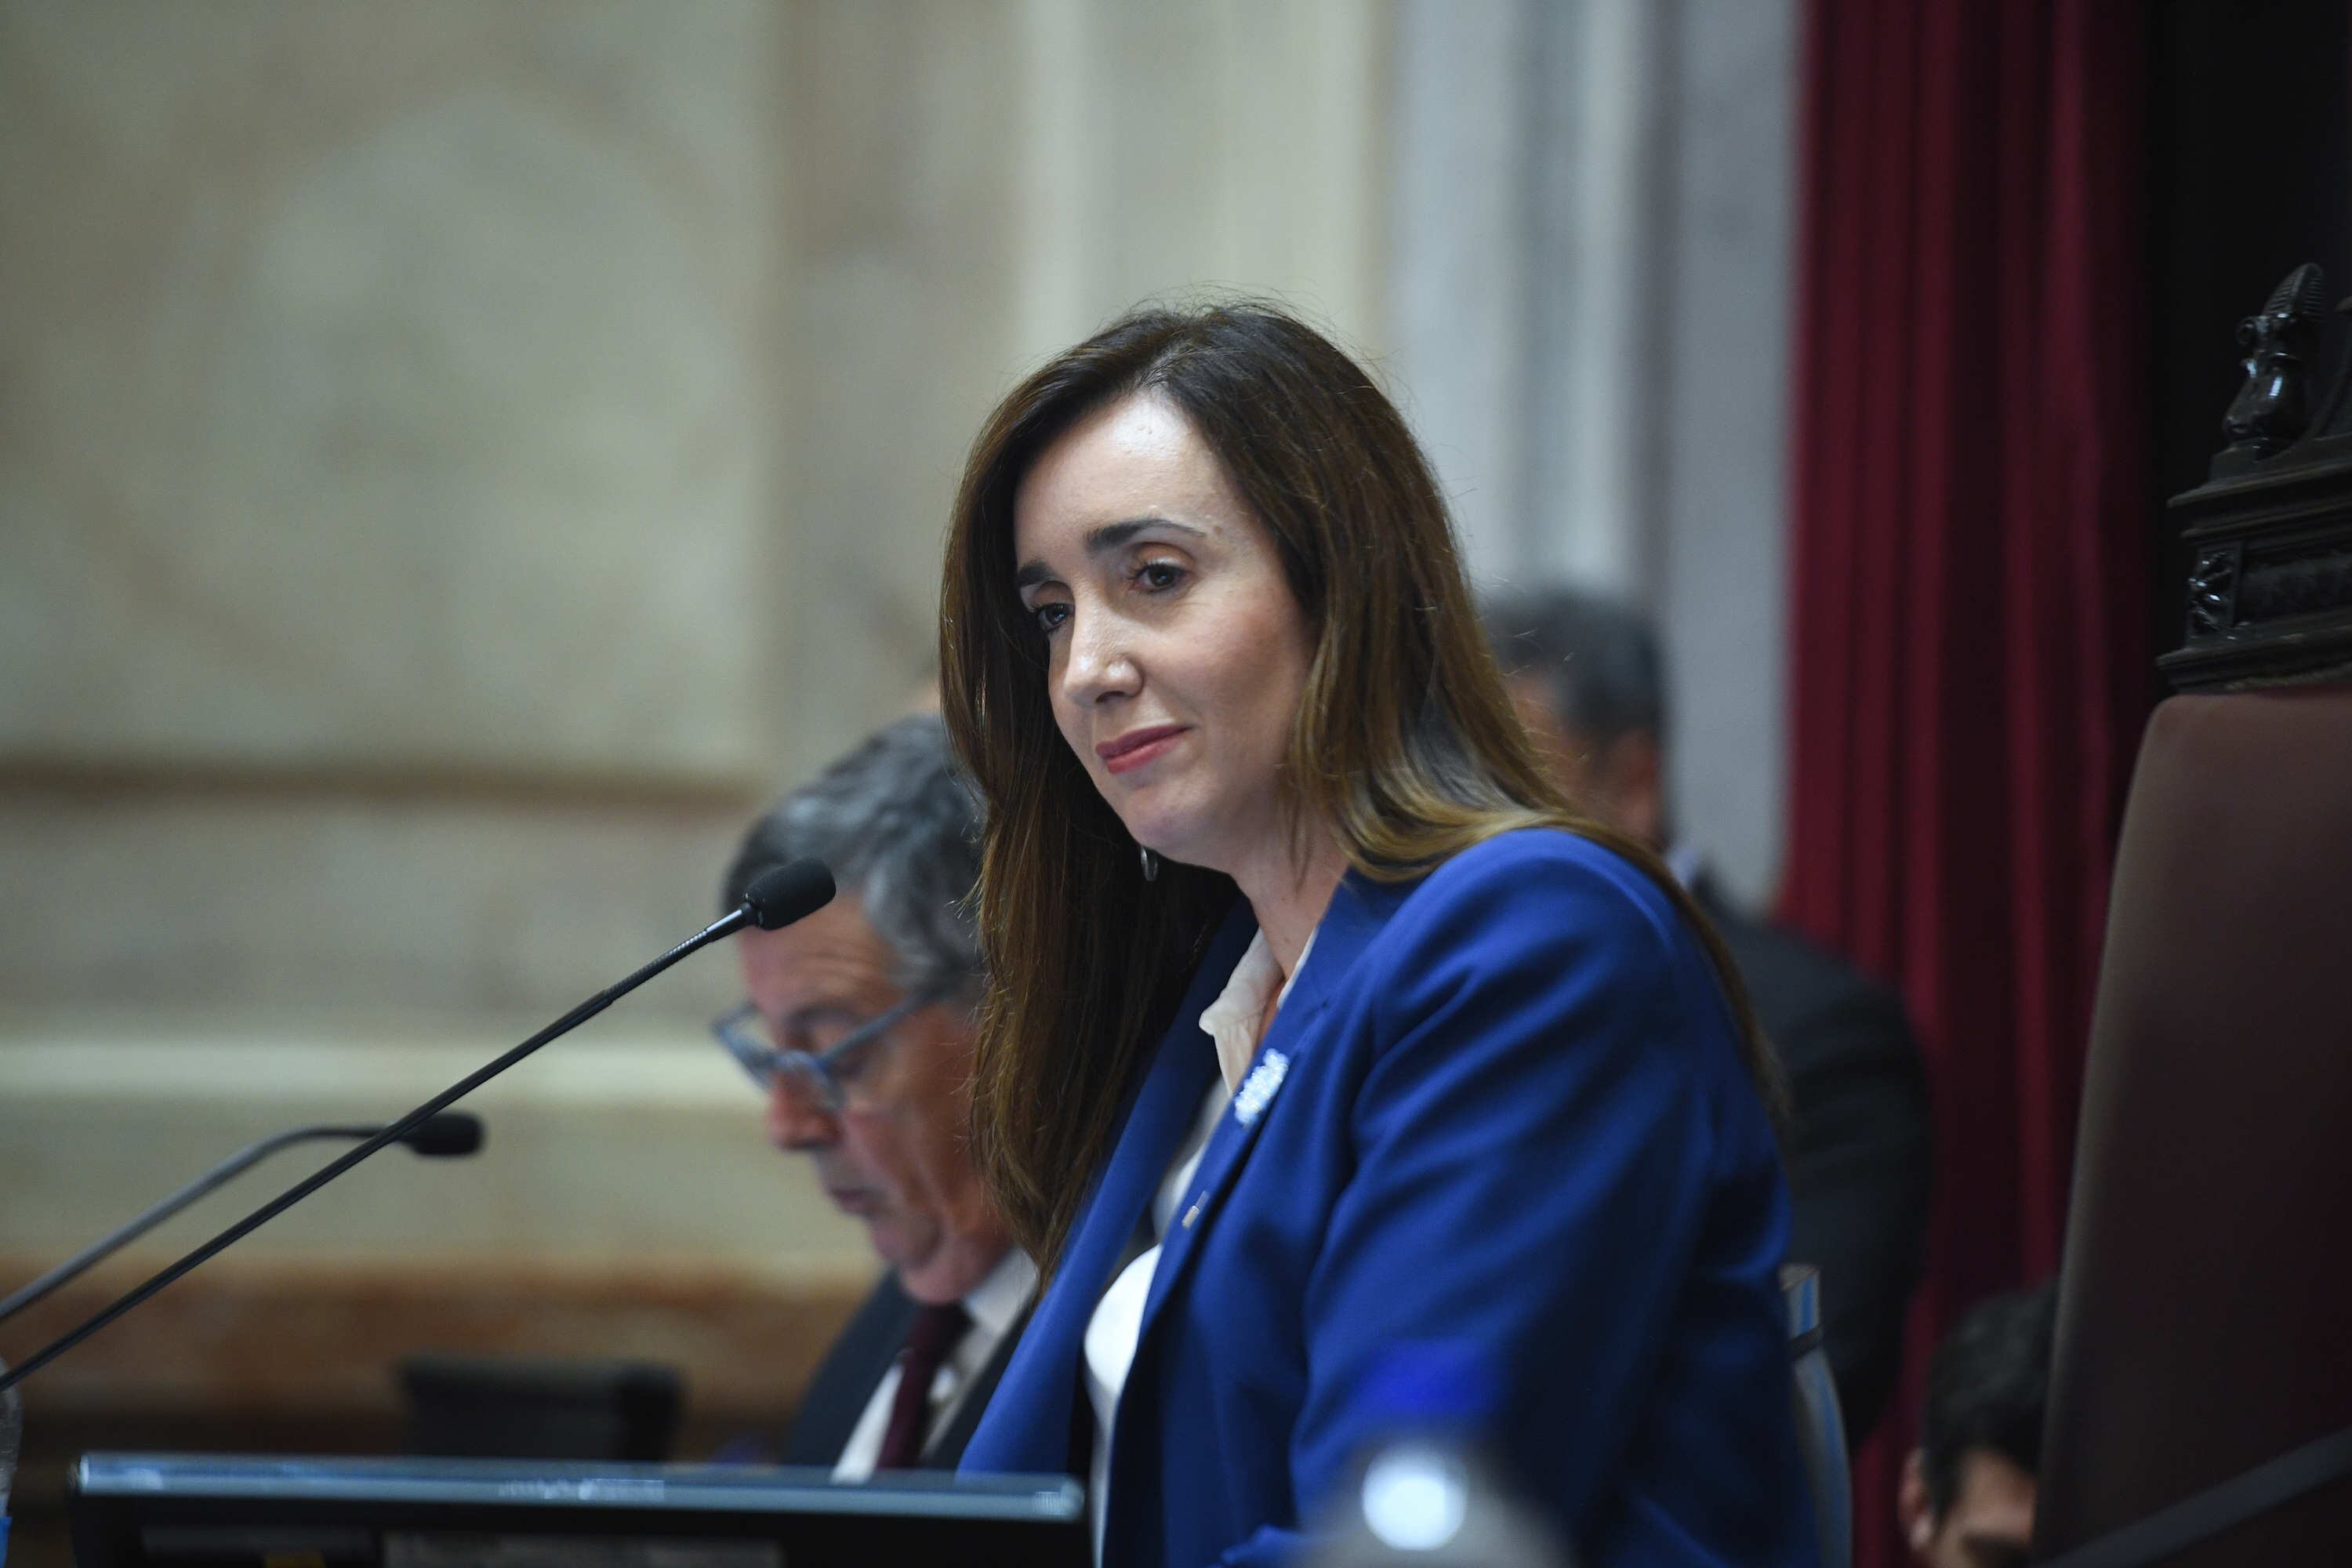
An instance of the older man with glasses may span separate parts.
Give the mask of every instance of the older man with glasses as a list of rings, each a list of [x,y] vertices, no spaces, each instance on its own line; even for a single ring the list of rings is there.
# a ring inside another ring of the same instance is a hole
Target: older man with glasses
[[[750,831],[726,879],[721,904],[733,909],[751,880],[775,865],[812,855],[831,868],[841,891],[824,910],[780,931],[745,931],[737,941],[748,999],[714,1023],[714,1033],[768,1096],[768,1131],[780,1148],[807,1156],[831,1201],[860,1220],[889,1271],[826,1355],[779,1457],[782,1463],[830,1466],[837,1479],[861,1479],[879,1468],[953,1468],[1008,1357],[1036,1277],[992,1209],[970,1160],[965,1132],[980,962],[967,899],[978,873],[978,808],[954,771],[940,721],[921,715],[895,722],[771,809]]]

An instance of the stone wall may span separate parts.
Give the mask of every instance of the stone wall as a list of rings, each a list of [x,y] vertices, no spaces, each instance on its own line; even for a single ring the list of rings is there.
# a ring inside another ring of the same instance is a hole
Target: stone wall
[[[16,0],[0,10],[0,1279],[13,1282],[251,1137],[309,1118],[388,1118],[703,922],[734,837],[761,802],[910,702],[929,675],[944,509],[984,410],[1025,366],[1142,296],[1205,282],[1285,295],[1378,351],[1383,19],[1351,0],[1133,6],[1035,0],[320,3]],[[724,953],[701,957],[482,1093],[490,1144],[466,1168],[386,1155],[215,1267],[505,1267],[736,1274],[832,1292],[869,1268],[862,1239],[761,1136],[756,1100],[701,1030],[737,989]],[[297,1156],[165,1231],[143,1256],[173,1253],[302,1168]],[[142,1330],[131,1320],[79,1353],[90,1366]]]

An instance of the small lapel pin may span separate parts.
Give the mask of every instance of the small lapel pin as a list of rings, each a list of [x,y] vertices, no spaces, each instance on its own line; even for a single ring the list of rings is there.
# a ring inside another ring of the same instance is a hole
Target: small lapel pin
[[[1244,1127],[1252,1126],[1264,1110],[1286,1076],[1288,1063],[1286,1056],[1280,1051],[1265,1050],[1234,1095],[1234,1110],[1238,1122]]]

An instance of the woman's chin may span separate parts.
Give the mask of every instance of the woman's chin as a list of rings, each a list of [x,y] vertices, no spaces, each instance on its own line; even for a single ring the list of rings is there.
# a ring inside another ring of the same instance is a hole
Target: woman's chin
[[[1213,805],[1186,803],[1169,797],[1173,792],[1153,791],[1158,798],[1129,799],[1118,815],[1133,840],[1166,862],[1216,870],[1226,870],[1233,844],[1226,815]]]
[[[1210,863],[1202,858],[1210,850],[1198,823],[1188,815],[1157,812],[1121,818],[1136,843],[1167,862],[1197,866]]]
[[[1166,860],[1182,860],[1181,849],[1186,837],[1181,830],[1181,825],[1162,812],[1120,812],[1118,816],[1122,825],[1139,847],[1146,848]]]

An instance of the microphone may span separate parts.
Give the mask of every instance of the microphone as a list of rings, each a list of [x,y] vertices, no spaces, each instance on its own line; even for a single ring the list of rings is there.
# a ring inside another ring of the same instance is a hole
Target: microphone
[[[469,1112],[446,1111],[436,1114],[399,1140],[421,1158],[468,1157],[480,1150],[486,1136],[480,1119]],[[345,1130],[362,1136],[373,1136],[380,1129]]]
[[[740,910],[712,926],[693,945],[730,933],[734,928],[728,923],[739,917],[761,931],[772,931],[790,925],[823,908],[835,896],[835,885],[830,871],[818,860],[804,858],[764,872],[749,883]]]
[[[0,1321],[5,1321],[270,1155],[296,1143],[322,1139],[370,1140],[385,1130],[379,1126],[312,1125],[283,1131],[247,1146],[96,1242],[0,1301]],[[480,1119],[468,1112],[445,1111],[432,1117],[397,1140],[423,1157],[469,1156],[480,1148],[484,1135]]]
[[[396,1140],[406,1137],[458,1100],[546,1045],[606,1009],[615,1001],[701,948],[749,926],[766,931],[780,929],[813,913],[833,899],[835,885],[828,869],[815,859],[801,859],[770,870],[754,879],[737,909],[566,1014],[519,1045],[369,1137],[364,1142],[284,1192],[14,1367],[0,1373],[1,1394],[272,1218]]]

